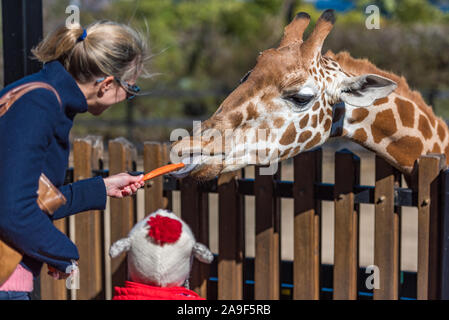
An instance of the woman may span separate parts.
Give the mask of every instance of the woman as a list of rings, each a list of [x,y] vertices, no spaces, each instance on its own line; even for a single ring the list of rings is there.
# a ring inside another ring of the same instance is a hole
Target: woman
[[[64,276],[73,260],[79,260],[77,247],[52,224],[52,220],[60,219],[79,212],[105,209],[106,196],[121,198],[136,193],[137,189],[143,186],[142,178],[123,173],[106,178],[97,177],[80,181],[63,186],[70,151],[69,134],[75,115],[87,111],[94,115],[99,115],[112,105],[134,96],[139,90],[134,81],[141,75],[145,75],[144,63],[147,58],[147,48],[144,38],[128,26],[112,22],[104,21],[92,24],[85,29],[80,26],[70,28],[62,27],[46,37],[31,53],[45,65],[41,71],[12,83],[0,92],[0,96],[18,85],[35,81],[48,83],[55,88],[60,98],[60,103],[56,94],[46,89],[35,89],[22,96],[0,119],[0,236],[24,255],[22,260],[13,273],[0,288],[0,299],[28,299],[33,289],[33,277],[38,276],[44,262]],[[40,210],[36,202],[39,177],[42,172],[46,175],[67,199],[67,203],[49,217]]]

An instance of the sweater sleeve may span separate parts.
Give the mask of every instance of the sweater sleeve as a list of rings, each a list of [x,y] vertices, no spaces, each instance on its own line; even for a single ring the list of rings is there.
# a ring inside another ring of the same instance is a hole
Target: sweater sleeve
[[[58,230],[46,214],[42,212],[36,202],[39,177],[42,171],[46,157],[46,152],[53,136],[54,126],[59,110],[57,109],[58,103],[55,96],[47,90],[37,89],[18,100],[4,116],[0,118],[0,148],[1,152],[0,165],[0,235],[24,254],[55,267],[63,272],[71,263],[71,259],[78,260],[79,256],[77,248],[68,237]]]
[[[59,189],[63,194],[66,197],[67,203],[56,211],[52,217],[54,220],[63,218],[73,214],[89,210],[104,210],[106,205],[106,188],[102,177],[95,177],[88,179],[82,180],[60,187]]]

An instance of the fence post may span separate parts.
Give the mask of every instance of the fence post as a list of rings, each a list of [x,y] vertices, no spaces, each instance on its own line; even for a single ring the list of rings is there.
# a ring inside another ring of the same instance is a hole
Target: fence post
[[[198,183],[191,177],[187,177],[181,180],[181,217],[190,227],[197,241],[209,246],[209,218],[208,197],[207,193],[201,193]],[[201,263],[194,259],[190,283],[190,287],[202,297],[207,298],[209,273],[209,265]]]
[[[126,237],[128,233],[135,223],[135,214],[134,201],[133,197],[127,197],[122,199],[110,199],[110,233],[111,244],[120,239]],[[128,171],[135,171],[136,149],[129,141],[123,138],[118,138],[113,140],[109,141],[109,169],[110,175]],[[112,288],[115,286],[122,286],[127,277],[126,255],[122,255],[111,260]]]
[[[218,180],[219,208],[219,244],[218,267],[218,300],[239,300],[243,299],[243,261],[245,256],[244,225],[244,197],[238,194],[238,184],[237,179],[242,175],[239,173],[231,173],[221,175]]]
[[[45,264],[40,275],[40,280],[41,300],[68,300],[68,291],[66,287],[66,282],[62,280],[56,280],[47,274],[47,267]],[[65,219],[60,219],[53,222],[56,228],[68,236],[68,218],[63,218]]]
[[[349,299],[353,300],[357,299],[358,261],[358,215],[354,205],[354,196],[353,187],[357,182],[359,175],[360,166],[359,164],[361,159],[346,149],[336,153],[335,158],[335,187],[334,191],[335,217],[334,266],[333,276],[334,292],[333,298],[338,300],[341,299]]]
[[[152,213],[158,209],[164,208],[163,187],[163,177],[158,177],[146,183],[145,188],[145,216]],[[144,170],[146,173],[151,171],[165,164],[164,159],[163,153],[163,149],[161,143],[157,142],[144,142]]]
[[[294,158],[294,182],[293,186],[294,206],[294,267],[293,278],[294,284],[293,299],[313,299],[318,300],[320,295],[319,271],[320,267],[320,209],[321,203],[316,201],[314,186],[315,182],[321,182],[322,149],[314,151],[302,153]]]
[[[255,178],[254,187],[256,206],[255,210],[256,216],[256,234],[255,243],[256,245],[254,278],[255,282],[254,289],[254,298],[257,300],[277,300],[280,296],[280,276],[279,272],[280,268],[280,198],[276,198],[274,194],[274,179],[280,179],[280,165],[276,175],[260,175],[261,167],[255,167]]]
[[[80,288],[76,292],[76,296],[77,300],[104,299],[104,285],[103,272],[104,268],[103,249],[102,244],[104,243],[102,235],[103,225],[102,226],[103,216],[102,211],[88,211],[74,216],[75,230],[75,242],[79,250],[80,258],[79,262],[80,274]],[[102,137],[89,136],[84,139],[76,139],[73,146],[74,164],[74,181],[82,180],[92,177],[92,170],[96,170],[100,169],[100,161],[102,157],[103,149],[103,141]]]
[[[439,213],[439,182],[437,178],[441,169],[442,160],[441,156],[435,155],[420,156],[419,162],[418,177],[418,270],[417,297],[419,300],[438,299],[441,283],[439,278],[441,274],[439,259],[441,244],[439,237],[441,236],[440,230]]]
[[[441,286],[441,300],[449,300],[449,170],[445,170],[440,173],[441,189],[440,217],[441,219]]]
[[[399,260],[399,240],[400,236],[399,221],[400,221],[398,212],[395,212],[394,200],[395,174],[395,169],[384,160],[377,155],[375,168],[376,172],[375,195],[375,232],[374,255],[374,263],[379,269],[379,274],[380,278],[379,285],[379,289],[374,289],[374,300],[381,300],[390,299],[397,300],[399,291],[399,273],[400,269]]]

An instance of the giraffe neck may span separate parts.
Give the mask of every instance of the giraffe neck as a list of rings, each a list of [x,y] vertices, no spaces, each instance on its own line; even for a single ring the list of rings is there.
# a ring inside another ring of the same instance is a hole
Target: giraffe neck
[[[446,165],[449,158],[449,131],[445,121],[435,116],[430,107],[424,105],[420,102],[415,102],[394,92],[387,97],[378,100],[371,106],[367,108],[356,107],[349,105],[335,107],[335,114],[337,118],[340,114],[340,119],[334,118],[333,136],[341,135],[373,151],[378,155],[382,157],[406,175],[411,175],[413,170],[415,161],[421,156],[429,153],[446,154]]]

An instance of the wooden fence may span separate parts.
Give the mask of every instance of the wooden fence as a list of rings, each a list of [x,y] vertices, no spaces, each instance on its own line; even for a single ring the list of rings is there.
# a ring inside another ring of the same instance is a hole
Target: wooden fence
[[[401,187],[401,175],[381,158],[376,158],[375,186],[360,186],[360,158],[345,149],[335,154],[335,184],[322,183],[322,151],[318,149],[294,157],[294,181],[281,181],[279,171],[274,175],[261,175],[256,167],[255,179],[246,179],[242,172],[227,174],[206,183],[198,184],[190,178],[178,180],[165,176],[152,181],[136,196],[145,196],[144,212],[137,210],[136,198],[114,199],[109,200],[109,212],[92,212],[82,213],[55,223],[59,229],[69,235],[80,250],[80,289],[68,291],[64,281],[53,281],[43,271],[40,281],[41,299],[108,299],[114,286],[123,284],[126,279],[126,261],[124,255],[111,261],[106,257],[110,244],[126,235],[136,221],[159,208],[172,208],[172,191],[181,191],[181,216],[191,227],[198,241],[209,245],[209,212],[208,193],[218,193],[219,223],[218,255],[212,267],[194,262],[190,283],[193,290],[210,299],[317,299],[329,297],[324,287],[331,287],[331,299],[357,299],[362,297],[361,291],[371,292],[374,299],[398,299],[402,297],[406,286],[412,288],[411,295],[419,299],[449,299],[449,171],[443,169],[444,157],[433,155],[420,157],[417,191]],[[68,171],[67,182],[75,181],[97,175],[105,176],[125,171],[136,171],[137,155],[135,147],[123,138],[109,141],[107,158],[103,151],[103,142],[101,137],[90,137],[74,141],[73,154],[73,168]],[[368,290],[361,275],[358,256],[359,206],[363,203],[375,204],[375,226],[374,265],[378,267],[379,289]],[[401,282],[400,256],[401,206],[418,207],[418,268],[407,283]],[[325,266],[320,262],[321,201],[333,201],[335,205],[334,266]],[[280,261],[280,198],[294,198],[294,258],[292,262]],[[254,195],[256,205],[255,234],[255,259],[245,259],[245,215],[244,196]],[[143,171],[147,172],[168,162],[168,144],[144,143]],[[286,282],[292,294],[286,297],[282,290]],[[108,158],[108,170],[103,161]]]

